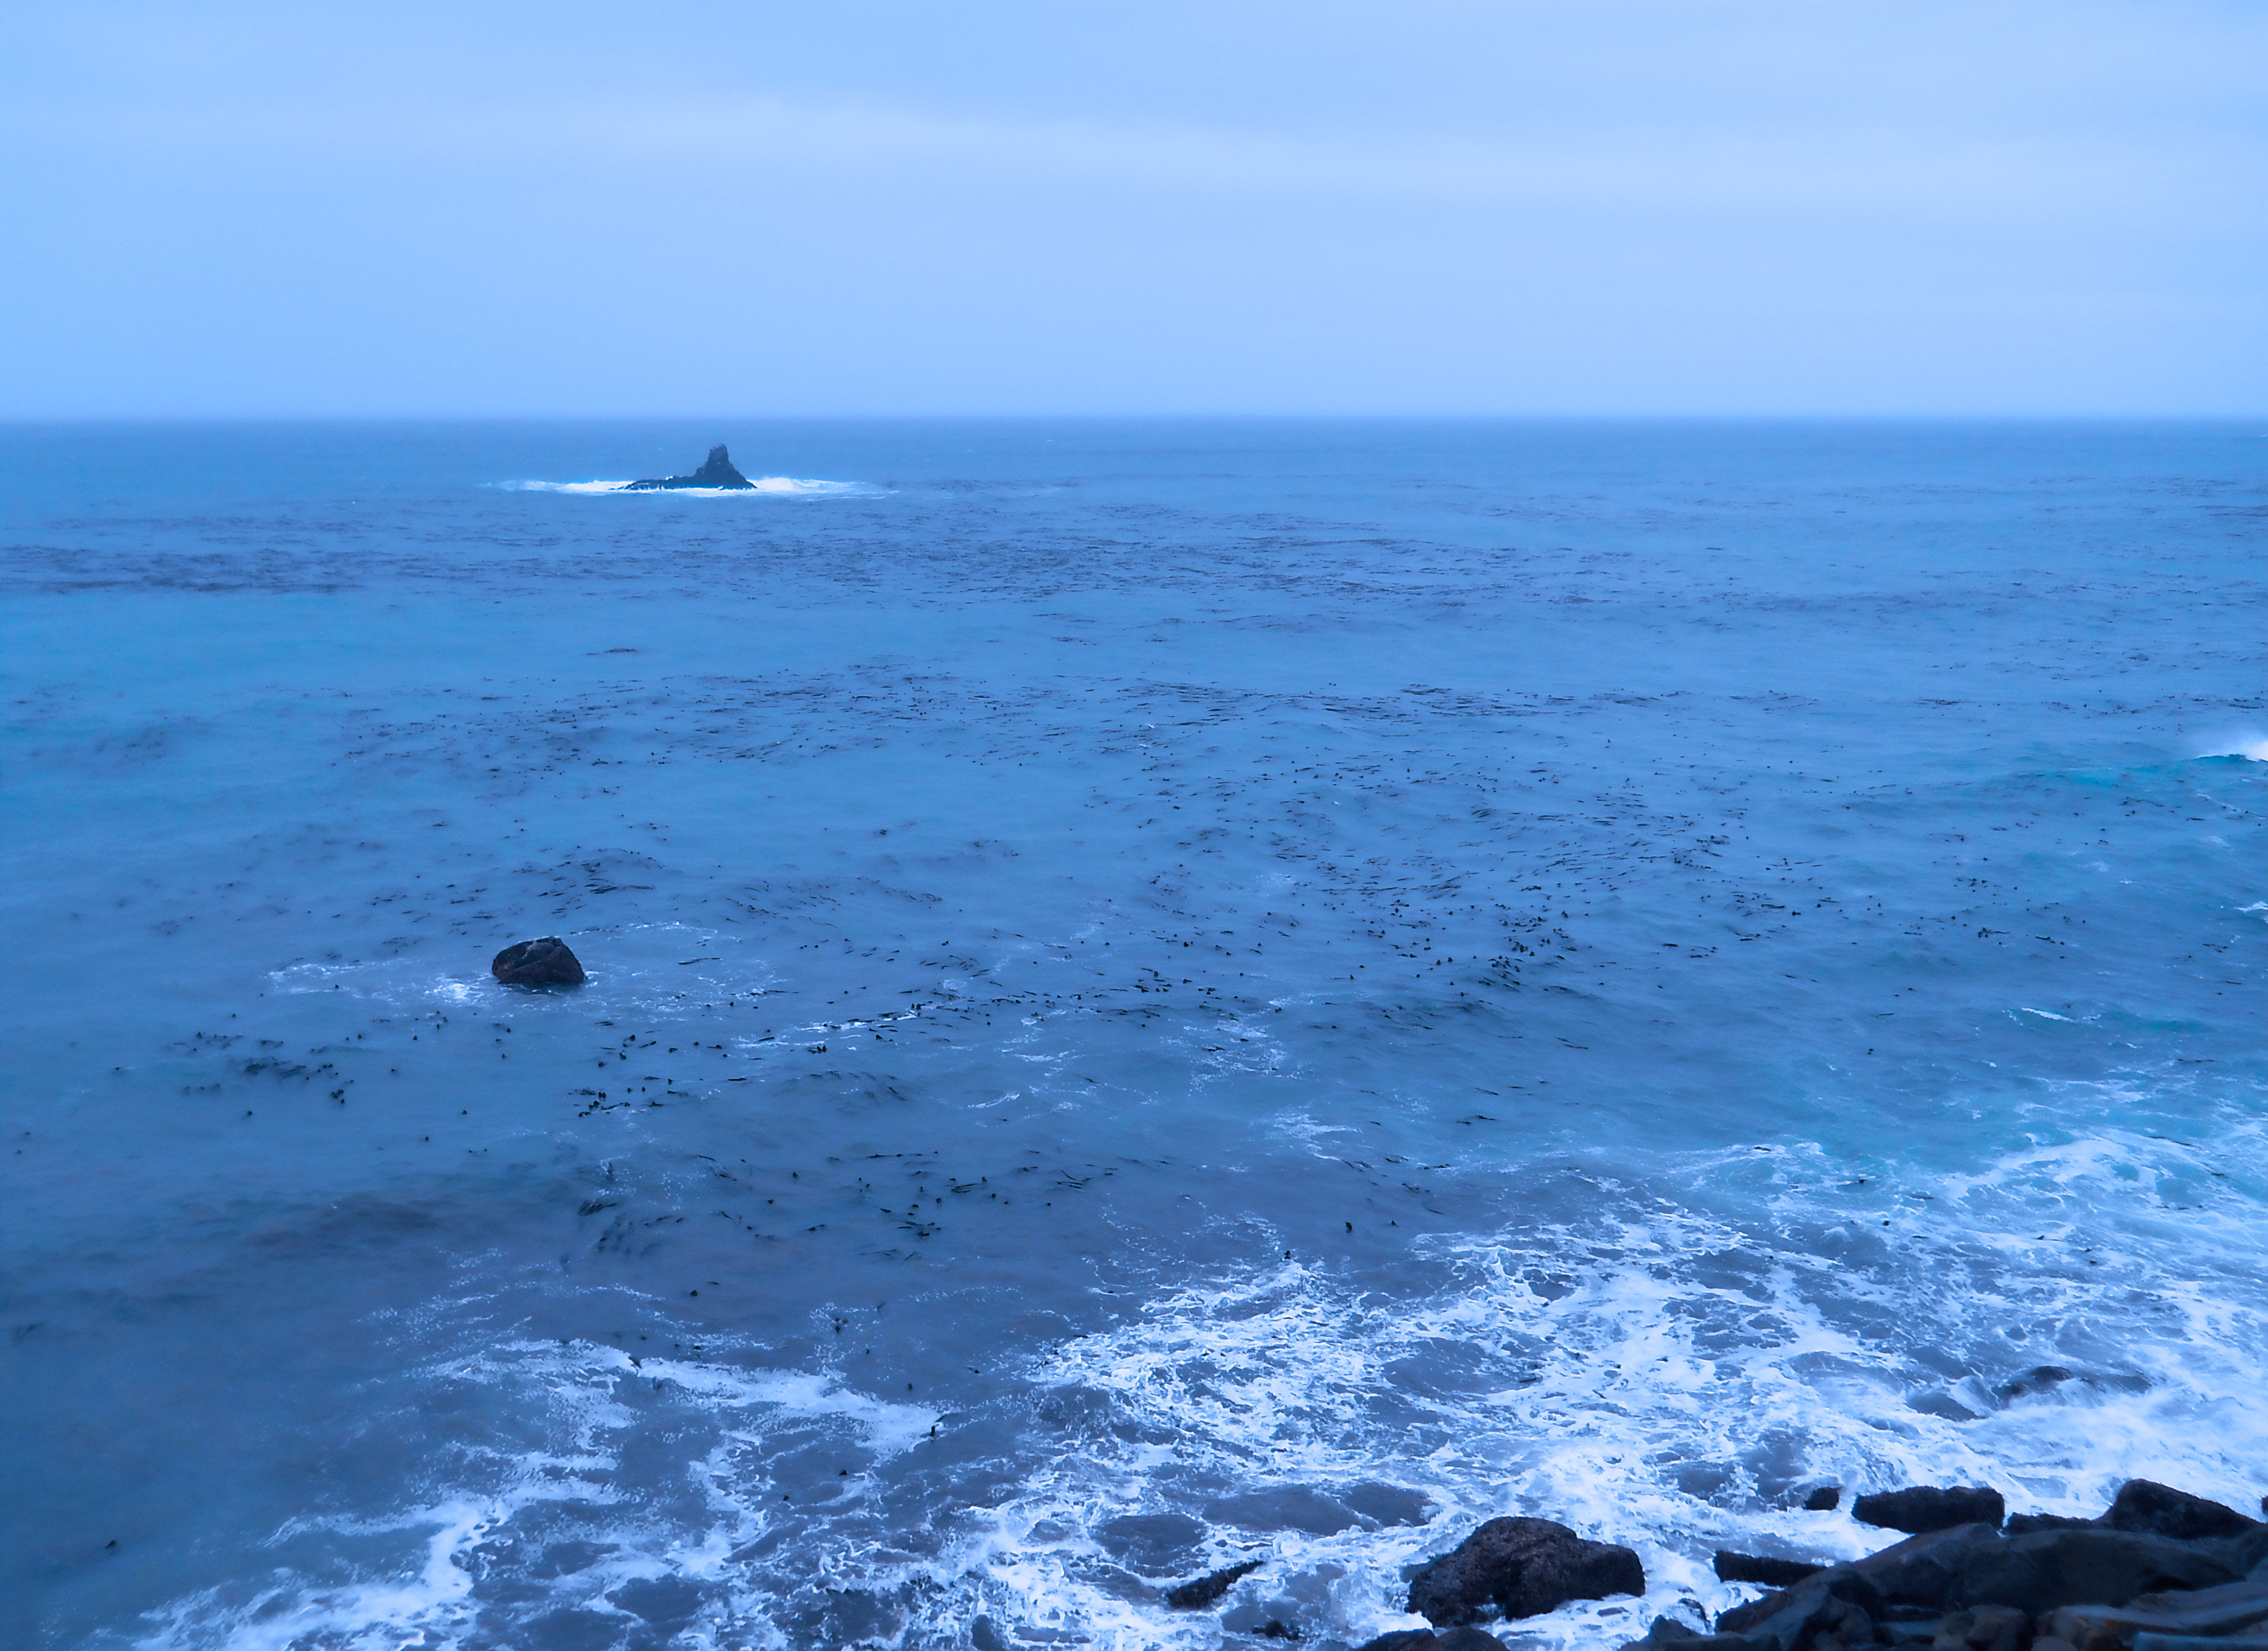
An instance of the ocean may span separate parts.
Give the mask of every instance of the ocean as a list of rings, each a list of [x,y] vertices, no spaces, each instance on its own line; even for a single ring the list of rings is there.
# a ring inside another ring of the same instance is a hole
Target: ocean
[[[1514,1647],[1587,1651],[1754,1595],[1712,1574],[1713,1549],[1843,1558],[1893,1539],[1848,1517],[1848,1491],[1991,1484],[2020,1510],[2090,1514],[2136,1474],[2250,1508],[2268,1488],[2267,431],[2234,424],[718,421],[11,427],[0,432],[9,707],[4,1639],[24,1647],[510,1649],[1348,1647],[1402,1625],[1405,1573],[1496,1514],[1541,1515],[1640,1553],[1650,1590],[1503,1626]],[[491,955],[555,934],[590,972],[579,990],[499,987]],[[688,470],[722,440],[757,491],[621,494],[592,484]],[[1168,1586],[1258,1559],[1216,1607],[1172,1610]]]

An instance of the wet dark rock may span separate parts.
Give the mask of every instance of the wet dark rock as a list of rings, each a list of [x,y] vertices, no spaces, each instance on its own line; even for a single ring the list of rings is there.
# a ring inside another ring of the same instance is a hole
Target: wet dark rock
[[[1995,1396],[2006,1401],[2030,1397],[2051,1390],[2077,1378],[2077,1373],[2066,1367],[2051,1365],[2042,1365],[2022,1372],[1994,1389]]]
[[[1859,1605],[1878,1619],[1910,1618],[1916,1610],[1932,1616],[1953,1603],[1969,1555],[1981,1545],[1999,1542],[1992,1526],[1975,1524],[1913,1537],[1859,1560],[1823,1569],[1793,1587],[1720,1613],[1715,1625],[1719,1635],[1756,1632],[1791,1610],[1819,1597],[1834,1597]]]
[[[2230,1643],[2220,1636],[2268,1633],[2268,1577],[2191,1591],[2140,1596],[2123,1607],[2082,1605],[2058,1610],[2042,1625],[2050,1635],[2064,1639],[2080,1651],[2110,1651],[2147,1634],[2213,1638],[2217,1644]]]
[[[752,490],[755,485],[731,464],[725,444],[713,446],[701,468],[689,475],[630,482],[619,490],[648,490],[688,489],[725,489]]]
[[[2136,1479],[2123,1484],[2102,1522],[2117,1530],[2150,1533],[2184,1541],[2243,1536],[2258,1529],[2260,1523],[2221,1504],[2148,1480]]]
[[[1786,1606],[1788,1590],[1780,1590],[1719,1613],[1714,1626],[1719,1635],[1737,1634],[1768,1620]]]
[[[2025,1651],[2032,1638],[2033,1620],[2029,1614],[2008,1606],[1987,1604],[1972,1610],[1951,1613],[1940,1619],[1932,1642],[1933,1651]]]
[[[1713,1562],[1715,1574],[1720,1581],[1755,1583],[1782,1589],[1828,1567],[1822,1564],[1770,1556],[1756,1556],[1727,1551],[1716,1551]]]
[[[1850,1572],[1862,1577],[1878,1589],[1885,1600],[1901,1604],[1941,1609],[1954,1603],[1970,1554],[1982,1548],[1997,1544],[1999,1538],[1992,1524],[1979,1522],[1915,1536],[1835,1570]]]
[[[1224,1596],[1233,1584],[1243,1577],[1261,1568],[1265,1561],[1255,1559],[1220,1569],[1167,1589],[1163,1596],[1167,1607],[1177,1610],[1195,1610],[1211,1605]]]
[[[1859,1522],[1914,1534],[1924,1534],[1965,1524],[1983,1522],[1998,1527],[2005,1515],[2005,1504],[2000,1492],[1988,1487],[1913,1487],[1859,1496],[1853,1503],[1852,1515]]]
[[[1589,1541],[1555,1522],[1528,1518],[1499,1518],[1486,1522],[1453,1551],[1430,1562],[1412,1576],[1408,1608],[1440,1627],[1472,1622],[1493,1605],[1510,1619],[1541,1615],[1572,1600],[1645,1593],[1644,1568],[1635,1552],[1626,1547]]]
[[[2205,1544],[2215,1556],[2232,1569],[2253,1580],[2268,1580],[2268,1523],[2263,1523],[2242,1537],[2217,1540]]]
[[[1808,1494],[1803,1505],[1806,1511],[1832,1511],[1839,1506],[1842,1492],[1840,1486],[1822,1486],[1815,1489]]]
[[[1815,1574],[1793,1587],[1719,1614],[1714,1625],[1718,1637],[1742,1636],[1779,1651],[1790,1651],[1822,1626],[1868,1621],[1884,1604],[1882,1590],[1846,1566]]]
[[[2092,1518],[2043,1514],[2018,1514],[2008,1516],[2002,1528],[2004,1534],[2011,1537],[2025,1535],[2044,1530],[2098,1528],[2101,1522]]]
[[[1774,1607],[1767,1615],[1741,1620],[1734,1635],[1735,1612],[1723,1613],[1717,1625],[1718,1638],[1742,1638],[1756,1651],[1794,1651],[1808,1645],[1811,1651],[1840,1651],[1876,1643],[1877,1634],[1872,1614],[1882,1603],[1879,1593],[1857,1575],[1841,1570],[1818,1574],[1770,1599]],[[1690,1651],[1702,1642],[1681,1642],[1680,1651]]]
[[[2003,1404],[2018,1402],[2058,1391],[2071,1386],[2098,1391],[2137,1393],[2149,1389],[2149,1378],[2135,1371],[2077,1370],[2056,1365],[2040,1365],[2021,1372],[1992,1389],[1993,1397]]]
[[[1430,1630],[1405,1630],[1388,1633],[1364,1644],[1358,1651],[1507,1651],[1503,1641],[1478,1628],[1459,1627],[1439,1633]]]
[[[1296,1626],[1285,1623],[1278,1619],[1270,1619],[1258,1631],[1260,1637],[1284,1640],[1297,1641],[1302,1637]]]
[[[492,975],[502,984],[519,985],[569,985],[584,984],[586,977],[581,963],[564,942],[555,936],[518,942],[498,953],[491,962]]]
[[[1958,1590],[1962,1603],[1970,1605],[1994,1603],[2014,1607],[2036,1617],[2072,1604],[2123,1605],[2146,1593],[2206,1588],[2238,1581],[2235,1572],[2195,1547],[2170,1538],[2145,1532],[2086,1529],[2043,1531],[1976,1547],[1963,1562]]]
[[[1940,1618],[1933,1617],[1920,1621],[1882,1620],[1877,1623],[1877,1640],[1881,1643],[1895,1647],[1921,1647],[1933,1645]]]

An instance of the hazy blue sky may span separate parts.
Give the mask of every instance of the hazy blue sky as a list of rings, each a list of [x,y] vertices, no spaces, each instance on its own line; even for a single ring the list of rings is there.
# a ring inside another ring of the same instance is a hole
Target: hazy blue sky
[[[0,415],[777,412],[2268,412],[2268,3],[2258,1],[1428,0],[681,4],[18,2],[0,23]]]

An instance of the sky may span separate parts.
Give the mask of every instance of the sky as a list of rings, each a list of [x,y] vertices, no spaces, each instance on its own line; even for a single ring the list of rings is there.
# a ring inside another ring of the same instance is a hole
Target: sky
[[[0,13],[0,416],[1287,414],[1733,415],[2250,415],[2268,411],[2268,6],[2260,0],[971,0],[592,4],[586,2],[22,4]]]

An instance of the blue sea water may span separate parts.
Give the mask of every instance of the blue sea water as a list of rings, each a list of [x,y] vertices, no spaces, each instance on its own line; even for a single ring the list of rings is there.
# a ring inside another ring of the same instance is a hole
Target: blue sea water
[[[1844,1556],[1886,1535],[1800,1506],[1813,1486],[1987,1482],[2018,1508],[2088,1513],[2135,1473],[2249,1507],[2268,1488],[2268,674],[2263,674],[2264,432],[2240,424],[723,423],[14,428],[0,434],[8,601],[5,1643],[73,1648],[1254,1647],[1271,1621],[1325,1648],[1400,1626],[1403,1569],[1497,1513],[1542,1514],[1640,1551],[1651,1591],[1506,1626],[1520,1647],[1598,1647],[1755,1593],[1714,1581],[1713,1548]],[[576,991],[499,988],[487,962],[508,941],[556,932],[591,970]],[[619,495],[585,483],[683,469],[721,439],[760,492]],[[1169,1610],[1165,1586],[1246,1558],[1265,1561],[1214,1610]]]

